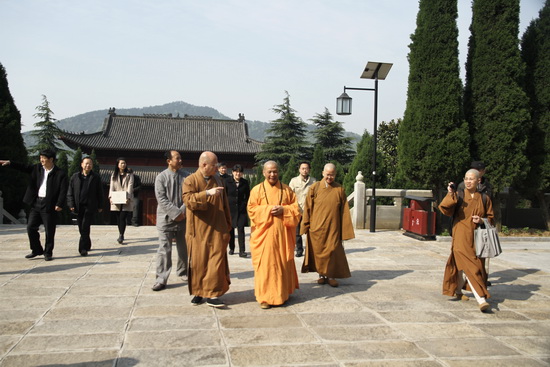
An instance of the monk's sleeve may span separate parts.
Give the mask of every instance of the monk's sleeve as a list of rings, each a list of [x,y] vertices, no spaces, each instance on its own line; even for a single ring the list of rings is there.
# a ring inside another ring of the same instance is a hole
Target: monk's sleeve
[[[453,193],[447,193],[447,194],[443,199],[439,206],[439,208],[443,215],[448,216],[453,216],[456,204],[457,204],[457,196],[455,192],[451,192]]]
[[[341,197],[342,203],[341,207],[343,208],[342,217],[342,240],[347,240],[355,238],[349,205],[344,191],[342,187],[341,192]]]
[[[207,210],[208,206],[207,197],[206,191],[199,192],[198,186],[196,183],[196,181],[192,175],[187,177],[184,181],[182,188],[182,198],[185,204],[187,209],[194,211],[199,210],[197,211]]]
[[[232,229],[232,222],[230,209],[228,199],[227,192],[225,189],[223,192],[223,202],[225,215],[226,221],[228,225],[228,231],[231,231]]]
[[[290,188],[286,187],[285,189],[289,199],[287,203],[283,203],[283,223],[285,227],[296,227],[300,221],[301,217],[300,210],[296,200],[296,197],[294,193]]]
[[[250,195],[247,206],[247,210],[248,214],[251,224],[251,230],[262,229],[271,225],[273,221],[273,218],[270,212],[273,206],[271,205],[266,205],[261,203],[261,198],[259,194],[259,190],[257,186],[251,190]]]
[[[302,220],[301,224],[300,233],[301,235],[306,234],[309,232],[310,227],[311,213],[313,208],[314,186],[314,184],[308,191],[304,205],[303,211],[302,214]]]

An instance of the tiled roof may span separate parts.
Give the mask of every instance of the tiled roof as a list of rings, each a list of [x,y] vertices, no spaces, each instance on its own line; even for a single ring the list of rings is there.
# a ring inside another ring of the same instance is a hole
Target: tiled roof
[[[249,137],[246,122],[238,120],[219,120],[208,117],[187,116],[183,117],[171,117],[167,115],[126,116],[113,114],[108,115],[100,132],[89,134],[84,134],[65,132],[61,139],[68,145],[72,147],[85,147],[97,149],[111,149],[121,151],[164,151],[169,148],[184,152],[200,152],[208,150],[217,153],[257,154],[261,149],[262,143]]]

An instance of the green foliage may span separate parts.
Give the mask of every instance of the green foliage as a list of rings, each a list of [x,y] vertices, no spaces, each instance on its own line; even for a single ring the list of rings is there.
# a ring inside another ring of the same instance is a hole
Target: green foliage
[[[68,159],[67,152],[63,151],[57,155],[56,163],[55,163],[60,169],[64,170],[67,175],[68,175],[69,169],[69,164]]]
[[[0,159],[11,160],[26,163],[28,158],[21,133],[21,115],[15,104],[9,88],[6,70],[0,62]],[[2,194],[5,209],[12,215],[17,216],[23,205],[21,200],[25,192],[27,180],[27,175],[9,168],[0,168],[0,190]]]
[[[398,144],[399,124],[403,121],[399,118],[396,122],[393,118],[390,122],[383,122],[378,126],[377,137],[377,149],[382,159],[383,165],[386,169],[386,175],[385,180],[387,184],[386,188],[390,188],[394,187],[397,174],[398,158],[398,152],[397,148]]]
[[[521,191],[531,194],[538,192],[548,192],[550,188],[550,90],[549,86],[550,72],[550,1],[546,0],[544,6],[539,13],[539,18],[532,21],[523,36],[521,44],[522,48],[521,53],[522,58],[526,65],[525,89],[528,96],[532,115],[532,126],[527,147],[527,157],[530,163],[530,169]]]
[[[310,175],[318,180],[322,180],[322,173],[325,163],[326,163],[324,151],[323,147],[319,145],[315,145],[313,156],[313,158],[310,165],[311,167],[310,171]]]
[[[365,182],[366,187],[372,187],[372,153],[374,148],[373,145],[373,136],[365,130],[361,140],[357,145],[357,153],[354,158],[347,173],[344,178],[343,183],[344,188],[347,196],[354,191],[354,186],[358,172],[361,171],[364,178],[363,182]]]
[[[411,188],[436,189],[443,187],[450,178],[460,177],[470,160],[469,151],[469,136],[467,126],[464,120],[461,107],[462,85],[459,74],[458,43],[458,31],[456,20],[458,13],[456,0],[420,0],[415,32],[411,37],[409,60],[409,71],[407,101],[403,120],[399,125],[398,164],[397,174],[400,186]]]
[[[249,176],[249,181],[250,187],[251,189],[258,184],[264,181],[266,179],[263,175],[263,165],[259,164],[255,167],[255,173]]]
[[[49,101],[45,95],[42,95],[42,104],[36,107],[37,112],[33,116],[40,120],[33,125],[38,129],[33,132],[33,134],[38,140],[36,145],[30,149],[32,153],[37,153],[45,149],[50,149],[56,151],[62,150],[57,140],[57,138],[61,135],[62,131],[57,127],[56,120],[53,116],[54,114],[50,107]]]
[[[346,167],[353,160],[354,152],[351,146],[351,138],[344,136],[345,131],[341,122],[333,121],[333,117],[326,107],[324,113],[320,114],[316,114],[314,118],[310,119],[317,127],[313,134],[315,138],[315,147],[319,146],[323,149],[325,162],[338,162]]]
[[[285,172],[280,172],[280,178],[283,183],[288,184],[292,178],[298,175],[298,166],[299,162],[297,161],[296,157],[293,156],[289,162],[288,162],[284,171]]]
[[[306,124],[294,113],[296,112],[290,105],[290,97],[287,91],[286,96],[282,104],[274,106],[273,111],[281,116],[272,122],[271,126],[268,130],[268,135],[260,153],[256,155],[257,162],[263,162],[269,160],[273,160],[279,163],[280,167],[285,167],[292,157],[296,157],[299,161],[305,158],[307,152],[305,139],[306,133]]]
[[[73,154],[72,160],[70,166],[69,165],[68,177],[72,177],[73,174],[81,171],[82,149],[79,147]]]
[[[98,161],[97,160],[95,149],[93,149],[91,153],[90,158],[92,159],[93,165],[93,172],[99,175],[100,173],[100,166]]]
[[[493,192],[498,193],[504,189],[520,182],[524,179],[529,168],[529,161],[525,155],[527,146],[527,132],[531,130],[531,120],[528,105],[528,99],[522,87],[524,68],[520,55],[518,44],[519,12],[519,0],[474,0],[473,5],[473,14],[468,54],[464,108],[473,138],[472,150],[476,159],[483,160],[488,166],[487,175],[493,186]]]

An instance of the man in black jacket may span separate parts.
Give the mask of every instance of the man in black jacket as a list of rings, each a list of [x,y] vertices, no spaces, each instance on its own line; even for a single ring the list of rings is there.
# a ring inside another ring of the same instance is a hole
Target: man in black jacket
[[[57,212],[61,211],[64,204],[67,191],[67,177],[64,171],[55,165],[55,151],[47,149],[40,152],[40,164],[30,165],[21,164],[7,160],[0,160],[0,165],[5,166],[9,165],[13,168],[30,174],[30,181],[23,199],[23,202],[31,206],[28,219],[27,229],[30,246],[32,252],[24,257],[29,259],[40,255],[44,255],[44,259],[48,261],[52,260],[57,218]],[[38,229],[42,223],[45,229],[45,247],[43,248],[40,241],[40,235]]]
[[[93,162],[91,158],[85,157],[81,162],[82,171],[73,175],[70,180],[67,195],[67,203],[70,210],[77,215],[77,221],[80,234],[79,247],[79,253],[83,256],[87,256],[91,248],[90,228],[93,220],[94,214],[102,211],[103,201],[103,191],[100,176],[93,172]]]

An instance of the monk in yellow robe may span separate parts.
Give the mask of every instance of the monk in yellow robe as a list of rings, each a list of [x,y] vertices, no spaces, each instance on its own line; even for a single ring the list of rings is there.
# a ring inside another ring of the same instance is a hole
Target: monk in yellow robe
[[[454,216],[452,228],[452,241],[451,252],[446,265],[443,283],[443,294],[449,296],[455,296],[459,299],[469,299],[461,293],[463,289],[471,290],[482,312],[491,307],[486,301],[490,296],[486,286],[487,275],[485,269],[483,260],[476,256],[474,241],[474,231],[483,218],[487,218],[492,222],[494,215],[491,200],[487,196],[487,204],[483,202],[482,194],[476,190],[480,178],[477,169],[471,169],[465,173],[464,182],[465,186],[463,198],[459,198],[458,194],[452,187],[452,181],[448,186],[448,192],[438,207],[445,216]]]
[[[336,176],[336,168],[334,164],[328,163],[324,167],[322,180],[312,185],[306,197],[302,219],[301,234],[307,234],[307,248],[301,272],[319,272],[318,284],[328,284],[334,287],[339,285],[335,278],[349,278],[351,275],[343,246],[341,241],[355,238],[348,202],[343,187],[338,183],[334,181]]]
[[[294,252],[296,237],[296,229],[301,217],[294,193],[288,186],[279,181],[277,162],[269,161],[264,164],[263,172],[265,180],[251,190],[247,208],[251,224],[251,230],[250,247],[255,279],[255,296],[262,309],[266,309],[274,305],[282,305],[299,286],[294,259]]]
[[[185,179],[182,187],[183,195],[183,200],[186,206],[186,238],[188,249],[189,264],[188,269],[188,281],[189,293],[195,297],[191,301],[193,305],[201,304],[206,297],[206,304],[212,307],[225,307],[224,303],[218,298],[228,291],[230,283],[227,249],[230,237],[231,221],[230,210],[224,186],[220,178],[216,175],[217,169],[217,156],[211,152],[203,152],[199,158],[199,167],[197,171]]]

